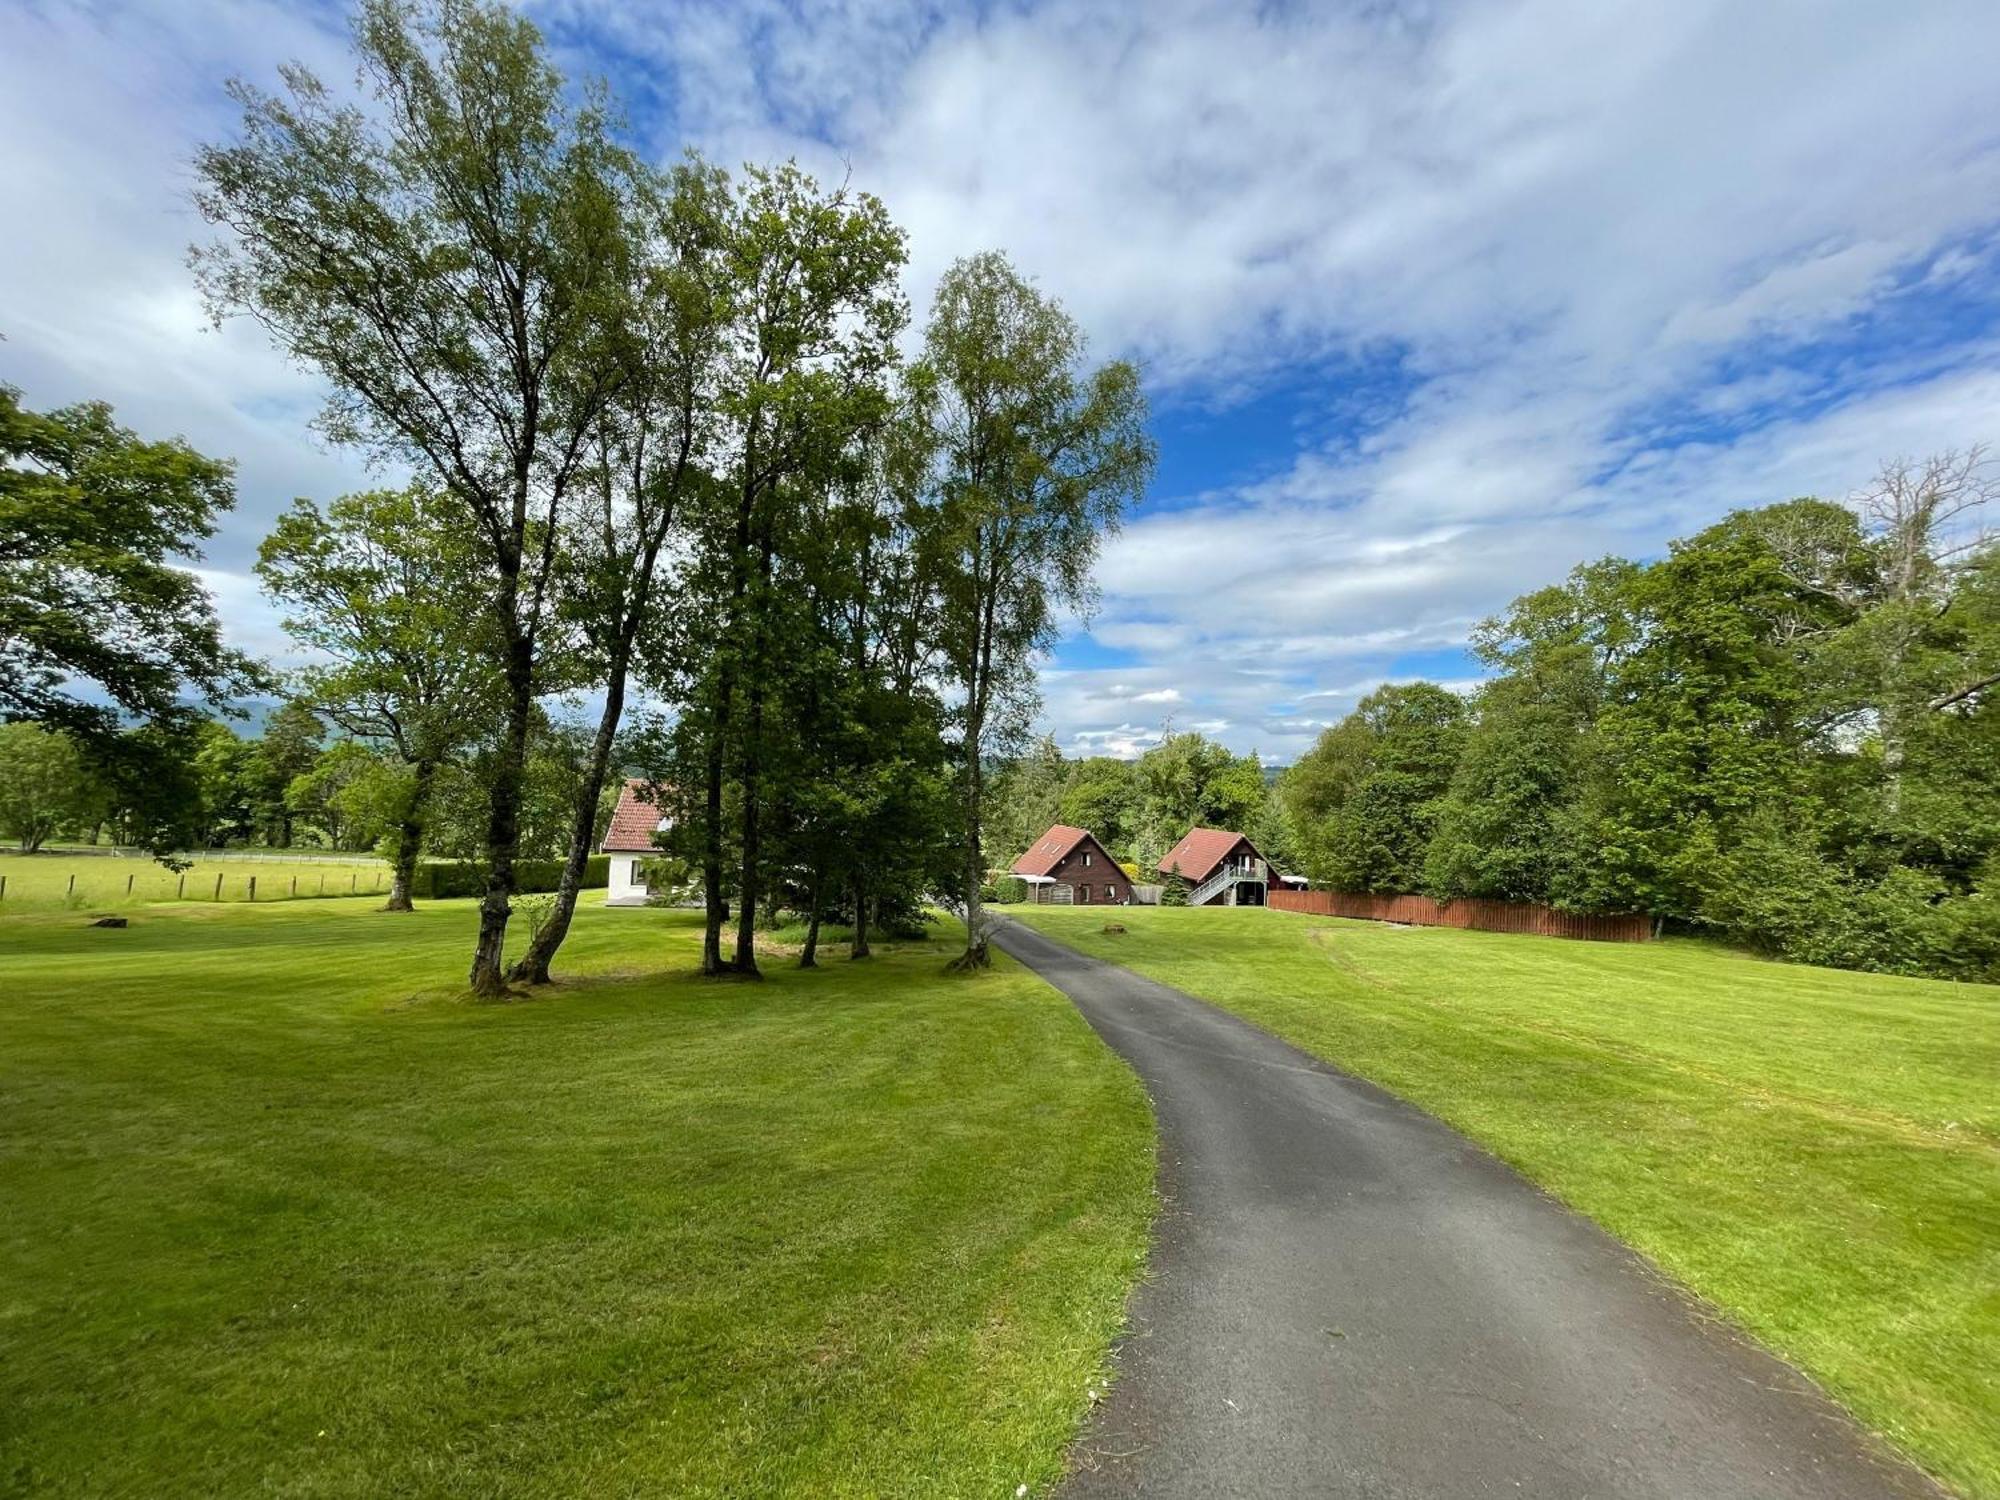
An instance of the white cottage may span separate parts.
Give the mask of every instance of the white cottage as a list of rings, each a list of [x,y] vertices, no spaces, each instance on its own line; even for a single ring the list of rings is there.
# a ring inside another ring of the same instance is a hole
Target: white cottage
[[[649,891],[642,873],[645,863],[659,854],[653,835],[671,826],[671,821],[648,796],[652,784],[644,778],[633,778],[626,781],[600,848],[608,857],[608,878],[605,902],[606,906],[643,906],[648,902]]]

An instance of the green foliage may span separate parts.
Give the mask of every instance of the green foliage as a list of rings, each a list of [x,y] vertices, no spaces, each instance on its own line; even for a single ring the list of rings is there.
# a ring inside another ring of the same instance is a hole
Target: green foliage
[[[1427,852],[1464,745],[1471,712],[1464,699],[1431,683],[1381,687],[1319,741],[1278,783],[1309,877],[1339,889],[1392,892],[1421,888]]]
[[[14,388],[0,385],[0,643],[0,718],[31,720],[68,731],[86,752],[114,749],[123,720],[185,728],[196,716],[183,691],[216,706],[260,680],[249,660],[223,645],[211,600],[197,577],[167,560],[200,557],[200,543],[213,533],[217,515],[234,505],[232,465],[202,456],[180,440],[148,442],[114,422],[109,406],[91,402],[43,414],[26,410]],[[86,700],[73,690],[78,682],[93,684],[107,701]]]
[[[285,788],[284,807],[309,818],[336,848],[383,843],[386,855],[407,870],[424,848],[440,767],[494,731],[501,697],[479,548],[466,534],[462,509],[427,487],[363,492],[339,497],[323,509],[307,499],[297,500],[261,545],[257,570],[266,594],[286,608],[286,631],[325,659],[293,675],[294,699],[377,751],[372,764],[319,767],[295,775]]]
[[[1496,673],[1470,707],[1448,708],[1439,688],[1385,688],[1325,735],[1278,784],[1309,874],[1336,887],[1548,902],[1577,910],[1642,910],[1796,960],[1892,972],[1996,979],[1989,878],[2000,843],[2000,554],[1977,537],[1940,529],[1982,505],[1992,492],[1975,455],[1891,467],[1857,511],[1806,499],[1733,514],[1645,566],[1613,559],[1577,569],[1565,583],[1525,596],[1475,634],[1477,652]]]
[[[426,862],[418,866],[414,876],[412,894],[419,898],[440,899],[482,896],[486,889],[487,871],[481,862],[472,860]],[[525,893],[553,892],[557,887],[564,865],[561,858],[523,859],[518,862],[518,889]],[[604,889],[608,884],[609,857],[601,854],[591,856],[586,862],[582,884],[583,889]]]
[[[1123,360],[1088,369],[1083,332],[1060,304],[1034,287],[998,252],[957,261],[940,281],[920,356],[906,379],[909,418],[901,427],[903,469],[927,476],[910,511],[918,555],[935,591],[934,639],[956,710],[960,752],[960,886],[967,916],[967,965],[986,962],[978,898],[987,867],[986,762],[1017,747],[1036,701],[1034,658],[1052,642],[1064,611],[1088,614],[1095,600],[1091,573],[1103,538],[1142,495],[1157,462],[1136,367]]]
[[[68,735],[29,723],[0,724],[0,835],[17,840],[22,850],[32,853],[64,826],[80,821],[90,814],[98,788]]]
[[[1028,900],[1029,890],[1026,882],[1017,876],[1006,875],[993,882],[988,893],[983,893],[983,899],[999,904],[1020,904]]]
[[[1196,732],[1169,733],[1135,761],[1098,757],[1069,761],[1047,737],[997,769],[992,782],[991,848],[1009,863],[1055,822],[1087,828],[1126,866],[1129,878],[1147,881],[1158,860],[1193,826],[1243,830],[1269,859],[1283,867],[1292,857],[1291,832],[1268,795],[1263,768],[1257,755],[1239,756]]]
[[[1468,896],[1520,901],[1544,901],[1570,886],[1594,858],[1574,798],[1587,777],[1580,762],[1588,747],[1587,734],[1564,707],[1528,696],[1517,679],[1503,679],[1486,687],[1477,704],[1478,722],[1437,812],[1434,830],[1424,857],[1422,889],[1441,897]]]

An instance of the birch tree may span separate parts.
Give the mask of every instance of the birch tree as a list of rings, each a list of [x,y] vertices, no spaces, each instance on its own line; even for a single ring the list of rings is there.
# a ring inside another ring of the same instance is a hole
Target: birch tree
[[[1034,668],[1037,654],[1052,645],[1066,614],[1086,615],[1095,604],[1092,571],[1103,538],[1143,494],[1156,462],[1137,370],[1125,360],[1087,369],[1083,336],[1072,318],[994,252],[955,263],[942,280],[910,387],[925,480],[915,522],[935,592],[939,656],[955,698],[966,949],[954,966],[978,969],[989,962],[980,893],[985,874],[983,829],[986,762],[1020,743],[1037,702]]]
[[[212,316],[251,316],[290,357],[328,382],[321,430],[389,465],[414,470],[460,507],[477,542],[503,703],[484,839],[488,875],[469,983],[481,995],[503,991],[502,954],[515,877],[524,753],[550,618],[567,505],[622,369],[611,336],[626,287],[633,160],[612,141],[604,109],[594,98],[573,106],[532,24],[490,0],[363,0],[354,43],[367,98],[343,101],[304,66],[286,66],[275,94],[238,80],[230,89],[243,114],[236,138],[198,153],[196,205],[223,234],[191,259]]]

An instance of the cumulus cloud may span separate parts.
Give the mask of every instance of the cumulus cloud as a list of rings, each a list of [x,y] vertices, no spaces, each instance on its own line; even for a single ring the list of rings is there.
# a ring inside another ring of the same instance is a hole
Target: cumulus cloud
[[[10,206],[10,230],[0,241],[0,378],[22,388],[31,405],[50,406],[82,399],[108,399],[121,421],[150,437],[181,435],[208,454],[236,460],[239,506],[210,551],[214,563],[241,571],[274,513],[296,495],[334,493],[363,481],[354,460],[325,451],[306,428],[320,401],[316,381],[285,363],[256,329],[209,326],[183,261],[187,247],[207,232],[188,200],[195,147],[224,133],[234,118],[219,85],[234,72],[269,81],[281,59],[306,58],[336,77],[346,73],[338,14],[230,0],[188,0],[168,6],[30,4],[11,8],[0,58],[0,199]]]
[[[1060,652],[1045,679],[1048,724],[1066,746],[1135,754],[1167,717],[1287,759],[1376,680],[1428,659],[1448,675],[1474,621],[1605,550],[1643,555],[1731,508],[1810,491],[1845,494],[1886,457],[1993,437],[2000,367],[1984,318],[1938,316],[1936,298],[1987,310],[2000,300],[1990,248],[2000,211],[2000,132],[1989,106],[2000,11],[1976,1],[1746,6],[1726,0],[1452,0],[1343,6],[1041,0],[964,8],[921,0],[526,0],[575,69],[606,71],[663,157],[691,142],[724,162],[786,155],[880,193],[910,233],[916,301],[956,255],[1000,245],[1085,323],[1097,352],[1141,361],[1168,452],[1214,447],[1215,488],[1157,495],[1105,551],[1093,643],[1117,664],[1080,666]],[[337,50],[337,17],[236,0],[194,0],[182,7],[29,8],[0,64],[0,121],[13,141],[0,186],[39,232],[0,241],[0,363],[34,394],[98,394],[243,459],[247,493],[322,492],[351,473],[302,436],[313,391],[248,337],[201,334],[181,270],[186,155],[221,117],[215,80]],[[1276,387],[1308,385],[1281,437],[1234,421]],[[217,555],[238,570],[258,504]]]

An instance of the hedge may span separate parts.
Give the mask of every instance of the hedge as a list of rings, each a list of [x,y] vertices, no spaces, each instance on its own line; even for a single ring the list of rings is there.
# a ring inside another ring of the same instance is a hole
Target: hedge
[[[483,862],[470,860],[429,862],[419,865],[413,876],[412,897],[423,899],[440,899],[482,896],[486,888],[487,870]],[[516,887],[519,893],[552,892],[558,887],[564,861],[553,859],[526,859],[515,863]],[[600,854],[588,857],[582,877],[582,889],[602,889],[608,885],[608,857]]]

